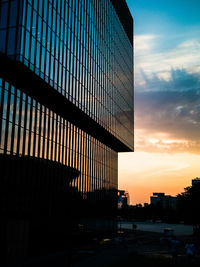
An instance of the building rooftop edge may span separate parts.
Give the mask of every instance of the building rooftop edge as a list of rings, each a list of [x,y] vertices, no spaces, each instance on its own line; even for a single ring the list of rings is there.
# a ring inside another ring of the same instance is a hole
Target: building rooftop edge
[[[131,14],[127,4],[125,0],[110,0],[113,5],[118,16],[131,43],[133,46],[133,18]]]

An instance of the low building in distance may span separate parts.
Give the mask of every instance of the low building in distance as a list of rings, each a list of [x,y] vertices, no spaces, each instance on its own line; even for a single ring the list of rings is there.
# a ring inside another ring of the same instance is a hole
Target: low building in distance
[[[196,179],[192,179],[192,186],[194,186],[198,184],[200,184],[200,178],[198,177],[194,178]]]
[[[176,209],[177,205],[177,197],[176,197],[169,195],[165,195],[165,193],[153,193],[153,196],[150,197],[150,204],[155,206],[159,206],[164,209]]]
[[[130,196],[128,192],[129,191],[122,190],[118,190],[118,208],[120,208],[130,205]]]

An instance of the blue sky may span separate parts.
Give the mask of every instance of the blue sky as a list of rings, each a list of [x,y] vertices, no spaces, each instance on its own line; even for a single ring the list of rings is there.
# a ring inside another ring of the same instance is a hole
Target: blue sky
[[[132,14],[135,22],[135,28],[134,30],[136,35],[147,34],[158,35],[162,35],[162,39],[160,39],[156,47],[157,50],[170,49],[180,41],[200,35],[200,17],[199,13],[200,7],[200,1],[198,0],[144,0],[127,0],[127,3]]]
[[[126,0],[134,19],[134,48],[135,108],[135,152],[133,153],[119,155],[119,184],[120,188],[129,190],[132,196],[132,203],[141,202],[148,202],[152,188],[171,194],[177,194],[186,186],[190,185],[190,180],[195,176],[200,176],[200,166],[199,162],[200,148],[200,10],[200,0],[195,0]],[[154,183],[152,183],[152,174],[154,174]]]
[[[142,34],[146,33],[150,31],[153,33],[160,31],[161,29],[169,31],[174,30],[170,27],[175,24],[175,28],[181,30],[179,31],[184,31],[185,27],[187,30],[189,26],[199,25],[200,21],[199,11],[200,9],[200,0],[127,0],[127,3],[135,21],[135,27],[136,25],[135,32],[137,34]]]
[[[161,136],[166,135],[171,139],[178,140],[179,146],[177,143],[170,145],[174,152],[174,145],[179,150],[183,150],[180,140],[191,142],[187,149],[190,152],[200,153],[199,135],[200,127],[200,27],[200,1],[194,0],[189,1],[183,0],[162,0],[158,1],[154,0],[126,0],[134,19],[135,28],[134,41],[135,75],[135,117],[136,151],[141,149],[145,151],[150,150],[160,150],[165,152],[165,146],[156,146],[155,142],[149,144],[146,136],[153,135],[150,139],[154,139],[155,134],[161,133]],[[138,139],[136,133],[140,133]],[[159,141],[162,141],[162,137]]]

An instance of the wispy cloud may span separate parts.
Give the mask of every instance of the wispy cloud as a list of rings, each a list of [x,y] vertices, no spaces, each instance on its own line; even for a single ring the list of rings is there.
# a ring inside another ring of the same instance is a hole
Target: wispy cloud
[[[155,74],[150,78],[144,73],[142,74],[145,81],[145,85],[139,85],[140,90],[137,90],[135,94],[135,117],[136,139],[136,150],[142,151],[161,152],[186,152],[200,153],[200,76],[188,73],[186,70],[181,70],[171,70],[170,75],[170,80],[168,81],[161,79]]]
[[[135,37],[135,41],[136,55],[138,57],[143,56],[145,52],[145,54],[150,52],[154,47],[156,40],[157,35],[149,34],[150,35],[144,34],[146,35],[136,35]]]
[[[158,50],[157,48],[164,37],[160,35],[138,35],[135,39],[135,129],[136,151],[163,152],[185,152],[200,153],[200,38],[191,38],[180,42],[174,47],[170,49],[163,48],[163,51]]]
[[[141,73],[145,72],[147,76],[152,76],[155,72],[158,78],[164,79],[168,81],[171,77],[171,69],[186,69],[190,73],[200,73],[200,38],[196,38],[185,40],[181,42],[171,49],[163,48],[163,51],[158,51],[157,47],[163,42],[168,40],[162,36],[158,35],[139,35],[135,37],[135,76],[136,86],[144,83],[143,76],[142,78]]]

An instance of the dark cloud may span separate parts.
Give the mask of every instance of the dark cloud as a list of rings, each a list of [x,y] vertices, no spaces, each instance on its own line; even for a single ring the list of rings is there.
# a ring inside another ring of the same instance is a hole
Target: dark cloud
[[[158,75],[154,74],[153,73],[153,77],[148,77],[145,72],[141,70],[141,74],[146,84],[141,86],[139,84],[136,88],[136,90],[140,92],[143,91],[156,91],[160,90],[165,91],[187,91],[193,89],[200,89],[200,74],[192,74],[188,73],[185,69],[171,69],[170,73],[171,77],[172,78],[168,81],[164,80],[158,77]]]
[[[187,73],[185,70],[171,70],[171,80],[168,82],[160,79],[155,75],[151,79],[146,77],[143,72],[143,76],[145,77],[146,85],[141,88],[137,88],[135,94],[135,128],[141,130],[145,133],[154,137],[156,133],[166,133],[171,139],[188,140],[188,144],[180,147],[180,143],[173,144],[173,149],[182,149],[186,151],[193,151],[195,147],[196,147],[200,154],[200,80],[199,76]],[[161,139],[161,144],[157,144],[159,148],[165,147]],[[145,142],[145,136],[139,140],[141,147],[141,142]]]

